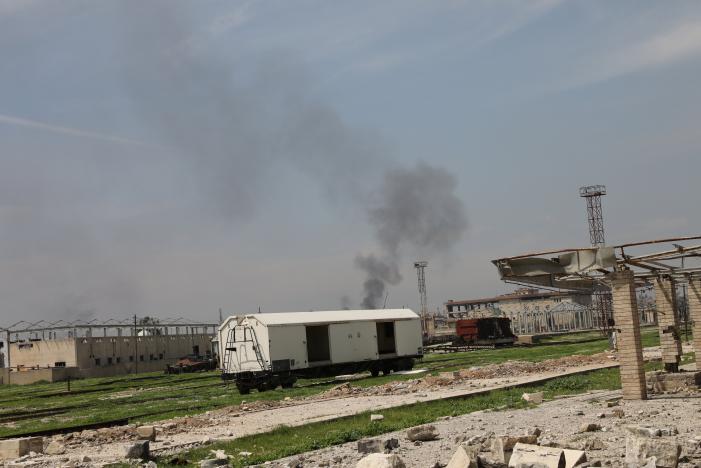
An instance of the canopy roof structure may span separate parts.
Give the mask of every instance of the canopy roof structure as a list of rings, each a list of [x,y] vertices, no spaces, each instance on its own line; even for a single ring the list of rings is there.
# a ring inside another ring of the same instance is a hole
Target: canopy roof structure
[[[610,246],[563,249],[532,253],[497,259],[492,261],[499,271],[502,281],[548,288],[580,290],[591,290],[596,289],[597,284],[607,284],[607,275],[618,269],[631,269],[639,283],[645,283],[650,279],[662,276],[680,278],[701,277],[701,235],[653,240]]]

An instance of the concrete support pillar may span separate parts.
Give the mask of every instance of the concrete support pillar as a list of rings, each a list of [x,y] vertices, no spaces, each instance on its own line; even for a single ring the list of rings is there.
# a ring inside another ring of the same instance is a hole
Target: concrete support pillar
[[[701,371],[701,279],[692,279],[689,281],[688,298],[689,315],[692,323],[693,343],[696,359],[696,369]]]
[[[673,280],[666,278],[659,278],[654,281],[654,286],[656,298],[656,307],[658,315],[658,325],[662,355],[662,361],[666,371],[677,373],[681,355],[681,343],[679,338],[678,323],[676,313],[677,305],[675,284]]]
[[[621,381],[624,399],[637,400],[647,398],[643,356],[639,322],[633,272],[629,270],[613,272],[610,277],[613,302],[613,310],[619,353]]]

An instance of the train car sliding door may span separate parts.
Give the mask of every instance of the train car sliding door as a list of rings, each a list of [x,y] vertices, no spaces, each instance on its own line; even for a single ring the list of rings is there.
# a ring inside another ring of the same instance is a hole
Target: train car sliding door
[[[329,325],[316,325],[314,326],[306,326],[306,342],[308,361],[310,365],[322,363],[330,361],[329,329]]]
[[[378,352],[380,356],[391,355],[396,355],[396,345],[395,322],[376,322],[376,332],[378,347]]]

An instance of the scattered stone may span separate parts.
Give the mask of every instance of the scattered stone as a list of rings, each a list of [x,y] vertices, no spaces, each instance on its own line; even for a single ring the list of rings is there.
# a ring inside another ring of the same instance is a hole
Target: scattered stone
[[[540,436],[542,432],[540,428],[536,427],[534,427],[528,430],[528,435],[533,435],[537,437],[539,437]]]
[[[200,468],[208,468],[223,467],[230,466],[227,460],[215,458],[216,459],[210,459],[202,460],[200,463]]]
[[[394,438],[391,438],[384,441],[383,445],[385,453],[390,453],[391,451],[396,449],[400,447],[400,444],[398,439]]]
[[[661,468],[676,468],[678,463],[681,452],[681,446],[675,442],[647,437],[637,437],[633,434],[626,437],[626,446],[625,461],[628,466],[643,466],[651,462],[649,459],[654,458],[654,466]]]
[[[410,428],[407,432],[407,438],[411,441],[431,441],[436,439],[439,437],[439,433],[435,426],[431,425],[426,425]]]
[[[370,417],[370,421],[372,422],[376,421],[380,421],[384,419],[384,416],[380,414],[371,414]]]
[[[595,423],[586,423],[581,426],[580,427],[579,431],[580,433],[601,431],[601,427],[599,424]]]
[[[150,455],[150,448],[148,440],[143,440],[127,445],[126,450],[125,458],[130,459],[148,459]]]
[[[543,402],[543,392],[538,392],[534,393],[524,393],[521,398],[527,402],[535,404],[539,404]]]
[[[65,453],[66,449],[65,445],[57,440],[52,440],[48,445],[44,451],[48,455],[61,455]]]
[[[363,440],[358,440],[357,445],[357,449],[358,453],[368,454],[369,453],[379,453],[383,452],[383,448],[381,441],[378,439],[361,439]]]
[[[406,468],[406,466],[400,457],[395,454],[380,454],[377,453],[366,456],[357,463],[356,468]]]
[[[81,461],[84,463],[89,463],[93,460],[88,456],[86,455],[82,457]]]
[[[252,454],[252,452],[244,451],[242,451],[238,453],[239,456],[244,457],[250,457]],[[217,456],[217,459],[228,459],[223,457]]]
[[[152,442],[156,442],[156,430],[155,426],[149,426],[141,426],[136,428],[137,435],[140,440],[147,440]]]
[[[617,417],[618,418],[623,418],[625,415],[624,411],[621,409],[616,409],[612,411],[613,416]]]

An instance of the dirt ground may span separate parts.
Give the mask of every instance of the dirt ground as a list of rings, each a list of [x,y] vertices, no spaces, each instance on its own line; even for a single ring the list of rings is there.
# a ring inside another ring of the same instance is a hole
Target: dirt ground
[[[620,401],[621,391],[600,391],[546,402],[535,408],[518,410],[477,412],[466,415],[446,418],[434,424],[441,435],[437,440],[412,444],[406,437],[406,430],[379,436],[380,440],[397,438],[401,446],[393,452],[400,456],[408,468],[431,468],[447,464],[459,443],[473,437],[481,437],[489,434],[518,436],[526,435],[536,427],[543,431],[538,441],[541,444],[553,444],[563,447],[585,450],[590,461],[600,461],[603,466],[624,467],[627,425],[646,425],[670,429],[670,433],[679,432],[675,435],[662,436],[661,440],[677,440],[683,448],[681,467],[701,467],[701,413],[701,395],[673,395],[654,398],[648,401]],[[265,466],[277,467],[294,466],[301,462],[304,467],[336,466],[353,467],[364,455],[358,453],[356,442],[304,454],[277,461]],[[601,428],[596,431],[579,433],[580,428],[589,423],[598,424]]]

